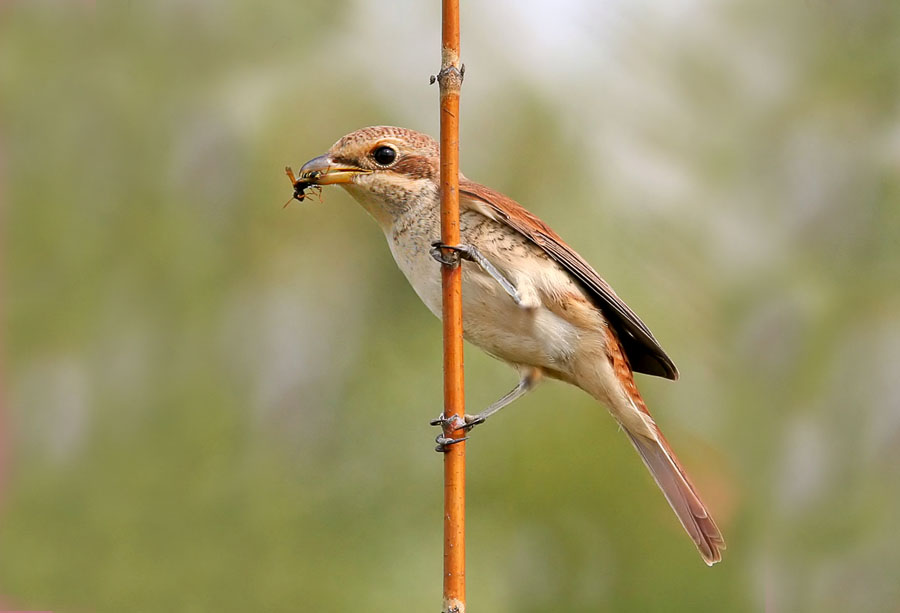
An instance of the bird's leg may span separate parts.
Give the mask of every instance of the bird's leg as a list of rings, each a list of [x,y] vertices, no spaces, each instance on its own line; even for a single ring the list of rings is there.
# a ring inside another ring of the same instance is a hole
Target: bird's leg
[[[498,283],[517,305],[523,306],[522,299],[515,285],[510,281],[473,245],[446,245],[437,240],[432,244],[430,252],[433,258],[443,265],[450,266],[455,266],[461,258],[471,261],[479,266]],[[456,254],[456,258],[448,258],[442,253],[442,249],[450,250]]]
[[[445,417],[443,413],[436,419],[430,421],[431,426],[442,426],[442,433],[435,439],[437,443],[436,451],[445,452],[449,446],[467,439],[467,437],[457,438],[451,438],[446,435],[461,429],[466,432],[485,421],[489,417],[523,396],[535,388],[540,378],[540,370],[532,368],[526,371],[515,388],[493,403],[481,412],[475,415],[466,414],[463,419],[457,416]]]
[[[465,428],[467,431],[471,429],[475,426],[485,422],[487,418],[504,408],[534,389],[540,378],[539,371],[530,368],[520,380],[517,386],[502,397],[474,416],[470,415],[465,415]]]

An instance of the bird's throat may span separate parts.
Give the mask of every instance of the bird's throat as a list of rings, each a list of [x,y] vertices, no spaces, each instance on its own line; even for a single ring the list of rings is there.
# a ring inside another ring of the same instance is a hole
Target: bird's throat
[[[436,185],[430,181],[410,181],[403,184],[392,181],[366,184],[355,183],[342,185],[347,191],[376,221],[386,232],[397,223],[412,213],[414,209],[423,209],[420,214],[436,214],[439,200]]]

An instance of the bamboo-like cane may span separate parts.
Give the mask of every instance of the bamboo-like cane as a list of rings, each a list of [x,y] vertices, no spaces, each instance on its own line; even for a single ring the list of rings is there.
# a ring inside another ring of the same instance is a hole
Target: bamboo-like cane
[[[459,167],[458,163],[459,103],[462,76],[459,59],[459,0],[442,0],[442,60],[438,81],[440,89],[440,173],[441,195],[441,240],[446,245],[458,245],[460,241],[459,220]],[[465,441],[450,446],[444,456],[444,495],[443,612],[448,613],[465,613]],[[464,394],[461,286],[461,265],[442,266],[442,279],[444,398],[444,415],[449,418],[457,415],[461,420],[465,414]],[[458,430],[450,436],[459,437],[464,436],[463,431]]]
[[[11,439],[7,422],[6,395],[4,376],[5,372],[4,351],[4,326],[0,325],[0,506],[4,501],[4,495],[9,456]],[[4,199],[5,191],[5,145],[2,131],[0,131],[0,296],[4,296],[6,290],[4,273],[5,269],[3,257],[5,253],[5,212],[6,203]],[[3,300],[0,300],[0,322],[4,321]]]

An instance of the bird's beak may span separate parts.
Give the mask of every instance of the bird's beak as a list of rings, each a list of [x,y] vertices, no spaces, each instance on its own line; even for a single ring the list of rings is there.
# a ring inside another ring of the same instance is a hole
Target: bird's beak
[[[307,183],[318,185],[340,184],[351,183],[354,176],[371,172],[354,166],[336,163],[327,155],[322,155],[307,162],[300,170],[298,179]]]

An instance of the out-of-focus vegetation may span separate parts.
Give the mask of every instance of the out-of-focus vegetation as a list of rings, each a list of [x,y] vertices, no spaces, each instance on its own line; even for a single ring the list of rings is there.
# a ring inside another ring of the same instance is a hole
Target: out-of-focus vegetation
[[[308,160],[355,127],[388,122],[437,134],[437,91],[427,79],[439,67],[439,2],[244,2],[106,3],[0,2],[0,155],[5,161],[3,204],[7,467],[0,506],[0,607],[82,611],[437,611],[440,597],[441,466],[427,422],[440,408],[440,328],[396,271],[378,230],[343,192],[281,209],[291,190],[281,168]],[[563,3],[464,3],[463,56],[468,68],[463,98],[461,165],[468,176],[503,190],[545,218],[598,268],[651,327],[683,371],[679,383],[640,378],[649,404],[713,509],[729,544],[723,564],[706,569],[629,445],[603,410],[579,391],[550,383],[474,434],[469,450],[469,601],[477,611],[885,611],[900,603],[900,25],[900,3],[885,1],[686,0],[672,3],[571,0]],[[469,407],[483,406],[515,383],[515,374],[471,348],[467,354]]]

